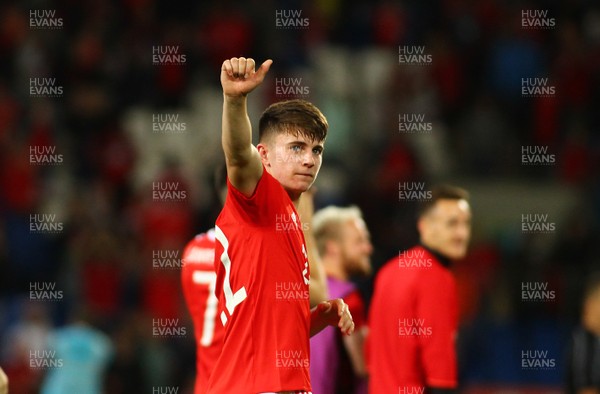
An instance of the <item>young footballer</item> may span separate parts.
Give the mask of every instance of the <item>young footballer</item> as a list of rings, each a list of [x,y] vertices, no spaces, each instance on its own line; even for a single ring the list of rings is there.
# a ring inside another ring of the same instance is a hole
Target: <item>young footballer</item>
[[[321,166],[323,147],[328,127],[325,117],[314,105],[302,100],[293,100],[275,103],[266,109],[259,122],[259,144],[252,145],[252,131],[247,112],[247,95],[261,84],[273,61],[267,60],[256,71],[254,59],[232,58],[222,63],[221,80],[224,98],[222,126],[222,140],[228,175],[228,192],[225,205],[215,224],[215,266],[217,274],[216,293],[219,299],[217,317],[225,329],[223,347],[208,384],[208,393],[308,393],[311,389],[309,374],[309,336],[318,332],[328,325],[336,325],[346,334],[352,333],[354,324],[346,304],[340,299],[322,302],[311,310],[309,304],[309,287],[310,271],[307,251],[297,208],[301,194],[311,187]]]
[[[181,271],[182,288],[187,308],[192,318],[196,345],[196,374],[194,394],[205,394],[208,387],[208,382],[221,351],[224,333],[224,327],[217,319],[218,300],[215,294],[216,280],[215,264],[214,260],[216,241],[214,227],[206,232],[196,235],[186,246],[183,253],[184,264]],[[324,272],[319,260],[316,256],[312,256],[309,248],[310,285],[309,296],[311,306],[326,300],[325,296],[327,291]],[[222,206],[225,202],[227,191],[227,176],[225,164],[218,167],[214,177],[215,194]],[[299,213],[304,220],[310,221],[314,210],[312,191],[303,194],[299,205]],[[310,239],[314,243],[310,226],[302,226],[307,242],[307,248]]]

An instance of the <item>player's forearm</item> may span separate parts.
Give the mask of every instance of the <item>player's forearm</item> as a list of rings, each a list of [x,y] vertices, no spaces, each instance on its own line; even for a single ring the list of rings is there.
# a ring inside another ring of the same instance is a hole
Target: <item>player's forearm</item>
[[[238,167],[242,167],[250,161],[252,156],[252,133],[251,124],[247,112],[247,101],[246,96],[242,96],[232,97],[224,95],[222,122],[222,143],[226,159],[229,165]]]

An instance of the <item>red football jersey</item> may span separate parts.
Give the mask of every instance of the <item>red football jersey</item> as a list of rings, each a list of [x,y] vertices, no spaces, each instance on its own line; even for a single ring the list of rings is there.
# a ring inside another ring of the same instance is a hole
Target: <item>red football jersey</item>
[[[452,388],[457,387],[457,372],[455,342],[458,320],[458,310],[455,281],[450,271],[436,260],[435,256],[422,247],[418,246],[402,253],[388,262],[377,275],[368,319],[369,331],[367,342],[367,360],[370,374],[369,393],[373,394],[396,393],[422,393],[425,387]]]
[[[224,330],[223,326],[216,320],[217,313],[218,299],[215,295],[216,275],[214,268],[215,238],[214,228],[205,233],[198,235],[186,245],[182,258],[184,262],[181,272],[182,287],[186,303],[193,320],[197,360],[195,394],[200,394],[206,392],[210,375],[221,352]]]
[[[299,217],[290,198],[279,182],[263,169],[263,173],[251,198],[244,196],[228,182],[228,192],[225,205],[217,220],[215,229],[217,242],[215,257],[219,303],[218,318],[225,327],[225,336],[222,351],[209,382],[209,394],[231,393],[242,394],[287,391],[310,391],[309,366],[309,333],[310,325],[309,282],[310,274],[303,233]]]

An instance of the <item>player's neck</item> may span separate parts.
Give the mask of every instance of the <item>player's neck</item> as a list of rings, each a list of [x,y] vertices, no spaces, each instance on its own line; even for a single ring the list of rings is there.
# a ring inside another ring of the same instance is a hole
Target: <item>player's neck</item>
[[[322,260],[325,270],[327,276],[339,280],[344,281],[348,281],[348,276],[341,263],[342,262],[331,261],[326,258]]]
[[[296,210],[298,209],[300,198],[301,193],[296,194],[288,191],[288,195],[290,198]]]

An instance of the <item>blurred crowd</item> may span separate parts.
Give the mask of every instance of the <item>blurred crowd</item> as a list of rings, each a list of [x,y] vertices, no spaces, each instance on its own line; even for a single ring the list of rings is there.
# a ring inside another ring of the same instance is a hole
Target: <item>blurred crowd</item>
[[[109,337],[113,351],[106,378],[106,391],[114,393],[148,392],[158,386],[192,387],[195,362],[191,324],[181,297],[179,270],[152,267],[155,250],[180,250],[194,234],[212,227],[219,207],[210,189],[211,175],[221,156],[220,141],[221,94],[218,75],[223,59],[241,55],[275,60],[268,81],[250,98],[253,122],[268,103],[285,98],[275,89],[280,78],[296,78],[329,119],[331,129],[318,186],[317,204],[358,204],[372,233],[374,268],[417,241],[413,205],[398,200],[398,183],[451,181],[462,186],[487,185],[500,197],[508,184],[541,201],[553,200],[554,192],[573,192],[554,234],[522,234],[519,215],[511,226],[503,223],[480,229],[467,259],[455,265],[462,301],[461,362],[463,382],[496,382],[562,384],[562,356],[570,328],[578,322],[582,279],[600,267],[600,6],[592,1],[507,3],[496,0],[396,1],[234,1],[206,2],[150,0],[4,1],[0,7],[0,342],[0,363],[11,378],[11,393],[33,393],[39,388],[46,371],[28,368],[31,349],[41,349],[54,330],[70,323],[78,310],[86,310],[86,320]],[[520,349],[542,347],[557,355],[557,371],[522,371],[519,362]],[[557,292],[553,302],[531,303],[521,301],[521,282],[544,282]],[[553,166],[525,166],[521,160],[521,146],[544,146],[557,158]],[[522,77],[546,77],[557,93],[550,97],[522,97]],[[187,337],[155,337],[151,319],[176,319],[189,327]],[[522,28],[523,9],[544,9],[557,22],[553,29]],[[65,228],[53,234],[30,232],[30,214],[54,214]],[[51,9],[65,22],[57,29],[31,29],[30,10]],[[56,301],[31,301],[28,294],[32,282],[55,283],[65,296]],[[399,46],[423,46],[432,63],[420,66],[398,64]],[[54,78],[64,92],[58,97],[31,97],[30,78]],[[153,115],[178,114],[186,126],[182,133],[154,133]],[[399,133],[400,114],[422,114],[431,126],[429,133]],[[308,27],[283,30],[276,25],[276,10],[299,10]],[[173,46],[186,55],[184,64],[154,64],[152,48]],[[152,187],[170,182],[186,194],[180,202],[153,201]],[[31,147],[48,147],[64,159],[55,165],[37,165],[30,162]],[[472,193],[475,225],[488,214],[477,210],[477,193]],[[372,290],[369,279],[358,283],[367,300]],[[504,204],[519,206],[519,194]]]

